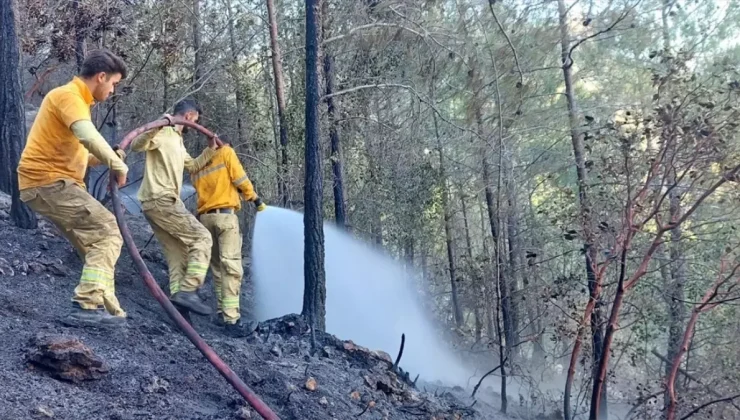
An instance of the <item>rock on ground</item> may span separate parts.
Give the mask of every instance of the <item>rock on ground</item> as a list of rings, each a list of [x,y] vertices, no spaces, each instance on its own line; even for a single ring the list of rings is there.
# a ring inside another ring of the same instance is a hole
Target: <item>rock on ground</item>
[[[76,383],[83,381],[100,379],[109,371],[109,367],[85,345],[79,340],[73,337],[49,335],[40,332],[37,336],[33,337],[30,343],[31,347],[25,359],[37,369],[48,373],[55,378]]]

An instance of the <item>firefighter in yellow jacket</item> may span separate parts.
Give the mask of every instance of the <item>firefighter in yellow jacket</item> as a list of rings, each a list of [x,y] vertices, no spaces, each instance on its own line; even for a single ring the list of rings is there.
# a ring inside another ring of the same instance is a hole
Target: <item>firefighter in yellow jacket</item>
[[[75,324],[99,326],[117,326],[125,324],[126,315],[115,296],[114,281],[114,270],[123,242],[113,215],[87,192],[84,179],[88,166],[104,164],[109,167],[119,186],[125,185],[128,169],[123,161],[124,153],[113,150],[91,122],[91,105],[106,100],[127,72],[124,62],[108,50],[90,51],[83,62],[79,76],[75,76],[68,84],[53,89],[45,96],[29,133],[17,170],[21,200],[37,213],[49,219],[74,246],[84,261],[80,280],[74,291],[73,310],[67,321]]]
[[[213,241],[210,265],[217,301],[217,322],[225,327],[225,334],[236,337],[242,337],[254,331],[255,324],[251,323],[247,326],[240,321],[240,294],[243,275],[242,256],[242,237],[236,212],[241,208],[241,199],[255,203],[259,212],[267,208],[257,195],[234,150],[227,145],[221,146],[209,163],[200,170],[191,171],[191,179],[198,195],[197,208],[200,222],[210,231]]]
[[[182,186],[184,170],[195,171],[203,168],[216,152],[216,144],[211,144],[195,160],[190,156],[184,146],[182,135],[183,127],[177,125],[164,127],[144,133],[133,140],[131,147],[134,152],[145,152],[145,172],[138,194],[144,214],[164,252],[168,263],[170,299],[187,318],[190,311],[203,315],[209,315],[211,311],[209,306],[198,296],[197,291],[203,284],[206,276],[211,254],[212,241],[210,233],[186,208],[180,197]],[[175,115],[196,123],[201,112],[198,106],[192,99],[186,99],[176,104],[173,111]]]

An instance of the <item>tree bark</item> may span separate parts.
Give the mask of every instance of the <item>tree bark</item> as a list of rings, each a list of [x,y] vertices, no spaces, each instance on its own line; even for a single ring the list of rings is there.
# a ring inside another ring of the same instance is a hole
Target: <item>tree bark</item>
[[[79,7],[79,0],[73,0],[71,5],[75,15],[75,56],[77,73],[79,74],[82,68],[82,65],[84,61],[86,45],[85,40],[86,39],[84,26],[85,26]]]
[[[679,354],[683,337],[683,327],[686,317],[685,296],[686,272],[681,241],[682,237],[682,229],[680,225],[676,225],[670,232],[670,243],[668,251],[670,260],[669,265],[669,273],[670,277],[666,278],[666,303],[668,311],[669,324],[666,360],[680,359]],[[678,220],[682,215],[681,198],[676,187],[677,179],[675,168],[670,167],[667,179],[669,186],[674,186],[669,192],[669,212],[670,220]],[[669,17],[672,4],[671,0],[663,0],[661,9],[663,46],[664,53],[671,54],[671,40],[669,24]],[[665,407],[671,407],[671,395],[679,390],[680,383],[676,384],[674,379],[670,385],[676,388],[664,394]],[[666,378],[671,376],[673,365],[666,364],[665,369]],[[668,142],[671,147],[669,156],[673,157],[676,152],[675,142]],[[669,413],[667,409],[665,418],[669,418]]]
[[[443,147],[439,132],[436,114],[432,113],[439,157],[439,184],[442,189],[442,199],[444,226],[446,238],[446,246],[448,262],[448,269],[451,286],[451,302],[454,322],[457,327],[461,328],[463,324],[463,314],[459,299],[459,295],[457,283],[457,270],[455,258],[454,239],[452,236],[452,218],[450,210],[449,195]]]
[[[194,55],[193,78],[193,88],[196,89],[203,83],[202,79],[202,67],[203,63],[201,47],[201,19],[200,0],[193,0],[192,7],[193,7],[192,26],[192,30]]]
[[[326,297],[324,255],[323,211],[322,200],[323,196],[319,120],[319,91],[318,66],[320,31],[319,21],[320,15],[318,0],[306,0],[306,62],[305,145],[304,236],[305,240],[304,257],[304,294],[302,315],[307,318],[314,330],[325,331],[325,303]]]
[[[163,86],[163,92],[162,113],[166,113],[170,106],[169,99],[169,85],[168,81],[169,75],[169,71],[166,63],[163,63],[161,69],[161,74]]]
[[[507,266],[504,258],[504,254],[501,249],[502,240],[498,222],[496,207],[496,202],[493,191],[490,184],[490,172],[488,159],[484,154],[482,162],[483,170],[483,179],[485,183],[485,195],[491,232],[494,244],[500,244],[494,248],[496,256],[495,261],[497,273],[496,282],[500,291],[501,308],[503,325],[503,333],[505,337],[505,343],[509,351],[514,344],[513,328],[511,316],[511,304],[505,270]],[[502,368],[502,376],[505,376],[505,370]],[[479,126],[482,122],[479,117]]]
[[[235,91],[235,102],[237,114],[236,118],[237,126],[237,144],[247,144],[247,150],[254,151],[250,145],[246,129],[247,122],[246,117],[245,93],[239,76],[239,49],[237,46],[234,24],[234,17],[232,7],[232,0],[226,0],[226,7],[228,22],[228,30],[231,58],[231,70]]]
[[[506,222],[507,228],[507,240],[509,247],[509,260],[507,277],[509,286],[511,319],[511,330],[510,334],[512,342],[509,344],[512,346],[520,341],[519,334],[519,321],[520,317],[519,304],[519,279],[521,271],[521,250],[518,225],[518,208],[516,198],[515,184],[513,174],[513,166],[511,157],[506,157],[503,165],[505,189],[507,204]],[[515,348],[511,348],[511,352],[508,357],[512,362],[516,362],[518,358],[518,350]]]
[[[278,111],[280,145],[281,159],[278,163],[279,169],[279,181],[278,186],[281,203],[283,207],[288,207],[289,203],[288,176],[288,153],[287,149],[288,143],[285,92],[281,52],[278,40],[278,30],[276,13],[274,4],[274,0],[266,0],[270,30],[270,41],[272,57],[273,70]],[[307,1],[306,6],[308,9],[310,4],[315,3],[312,1]]]
[[[572,67],[572,62],[570,58],[571,38],[568,26],[568,19],[566,6],[564,0],[558,0],[559,24],[560,28],[561,58],[570,128],[570,133],[575,160],[579,197],[581,222],[584,240],[586,275],[588,284],[590,299],[586,309],[586,318],[590,318],[593,353],[592,378],[598,377],[597,366],[603,352],[604,332],[604,324],[603,306],[600,300],[601,285],[595,274],[596,254],[593,218],[588,197],[583,134],[579,129],[579,119],[573,84]],[[571,393],[576,361],[581,348],[582,332],[579,328],[571,357],[571,363],[569,367],[564,394],[564,420],[572,420],[570,401]],[[606,385],[604,383],[601,396],[599,420],[607,420]]]
[[[15,2],[11,0],[0,0],[0,30],[2,34],[0,38],[0,70],[2,87],[0,91],[0,165],[2,169],[0,173],[0,190],[10,194],[12,199],[11,210],[11,218],[16,226],[25,229],[32,229],[37,227],[37,221],[35,214],[19,199],[17,168],[26,137],[25,117],[20,72],[20,53],[16,31],[15,12]]]
[[[468,212],[466,198],[462,192],[463,188],[460,187],[461,194],[460,199],[463,217],[466,243],[466,249],[468,261],[467,265],[472,275],[470,281],[472,289],[469,292],[469,299],[474,311],[475,321],[475,338],[477,344],[482,340],[483,318],[481,314],[481,308],[479,296],[482,281],[474,261],[473,254],[471,235],[468,217]]]
[[[337,125],[336,106],[334,98],[331,96],[334,91],[334,70],[333,57],[325,47],[324,52],[323,63],[325,83],[325,92],[327,96],[327,107],[329,127],[329,132],[331,152],[330,158],[332,166],[333,180],[333,188],[335,219],[336,224],[341,228],[346,229],[346,213],[344,188],[343,167],[344,162],[339,134]],[[322,38],[325,39],[329,38],[329,23],[328,0],[322,0]]]
[[[486,280],[482,280],[485,300],[485,305],[486,331],[489,343],[495,338],[495,332],[493,310],[493,303],[494,299],[492,291],[493,289]],[[477,199],[480,207],[481,223],[481,234],[483,238],[482,243],[483,255],[486,255],[486,262],[483,267],[482,273],[484,279],[489,279],[493,277],[490,271],[491,262],[490,259],[490,253],[486,237],[487,236],[485,222],[486,222],[485,211],[482,201]]]

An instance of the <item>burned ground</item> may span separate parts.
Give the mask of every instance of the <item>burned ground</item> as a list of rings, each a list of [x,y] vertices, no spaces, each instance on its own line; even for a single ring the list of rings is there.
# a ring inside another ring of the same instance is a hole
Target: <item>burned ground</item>
[[[116,293],[129,316],[128,328],[114,330],[71,328],[59,322],[71,308],[70,298],[81,268],[81,262],[69,244],[42,220],[38,229],[27,231],[13,227],[7,216],[7,196],[0,204],[0,327],[0,420],[33,418],[130,420],[137,419],[222,419],[259,418],[177,328],[146,290],[125,248],[117,267]],[[421,419],[496,418],[491,407],[465,398],[462,390],[435,389],[435,393],[413,388],[392,373],[390,357],[329,335],[317,333],[318,351],[311,355],[309,330],[299,316],[289,315],[283,318],[262,322],[253,336],[243,340],[224,337],[210,319],[195,316],[194,326],[201,335],[247,384],[284,420],[353,419]],[[104,364],[91,374],[83,373],[77,382],[50,372],[44,363],[37,360],[46,340],[72,340],[71,351],[79,350],[76,340],[92,352],[82,358],[98,357]],[[154,242],[146,248],[148,266],[161,285],[166,285],[166,270]],[[132,217],[129,223],[140,247],[148,241],[151,232],[144,221]],[[210,280],[204,292],[212,301]],[[248,286],[243,305],[249,306]]]

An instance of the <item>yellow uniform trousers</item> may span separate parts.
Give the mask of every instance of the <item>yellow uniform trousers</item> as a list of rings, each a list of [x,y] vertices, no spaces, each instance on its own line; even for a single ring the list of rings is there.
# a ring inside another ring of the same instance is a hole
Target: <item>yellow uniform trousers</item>
[[[242,257],[241,253],[242,239],[237,214],[219,213],[206,213],[199,216],[202,225],[211,233],[213,239],[210,266],[214,281],[215,293],[217,297],[217,311],[223,314],[223,318],[226,323],[236,323],[240,316],[240,293],[243,275]]]
[[[123,317],[127,316],[115,295],[114,269],[119,256],[123,242],[114,215],[73,180],[60,180],[47,185],[20,190],[20,197],[29,207],[52,222],[76,249],[84,262],[79,284],[74,291],[73,301],[78,303],[84,309],[96,309],[102,306],[112,315]]]
[[[209,232],[187,209],[182,201],[178,198],[169,196],[159,198],[142,202],[143,213],[151,226],[154,234],[162,248],[168,263],[170,281],[169,286],[171,296],[180,291],[189,292],[195,291],[203,285],[206,276],[211,255],[212,240]]]

